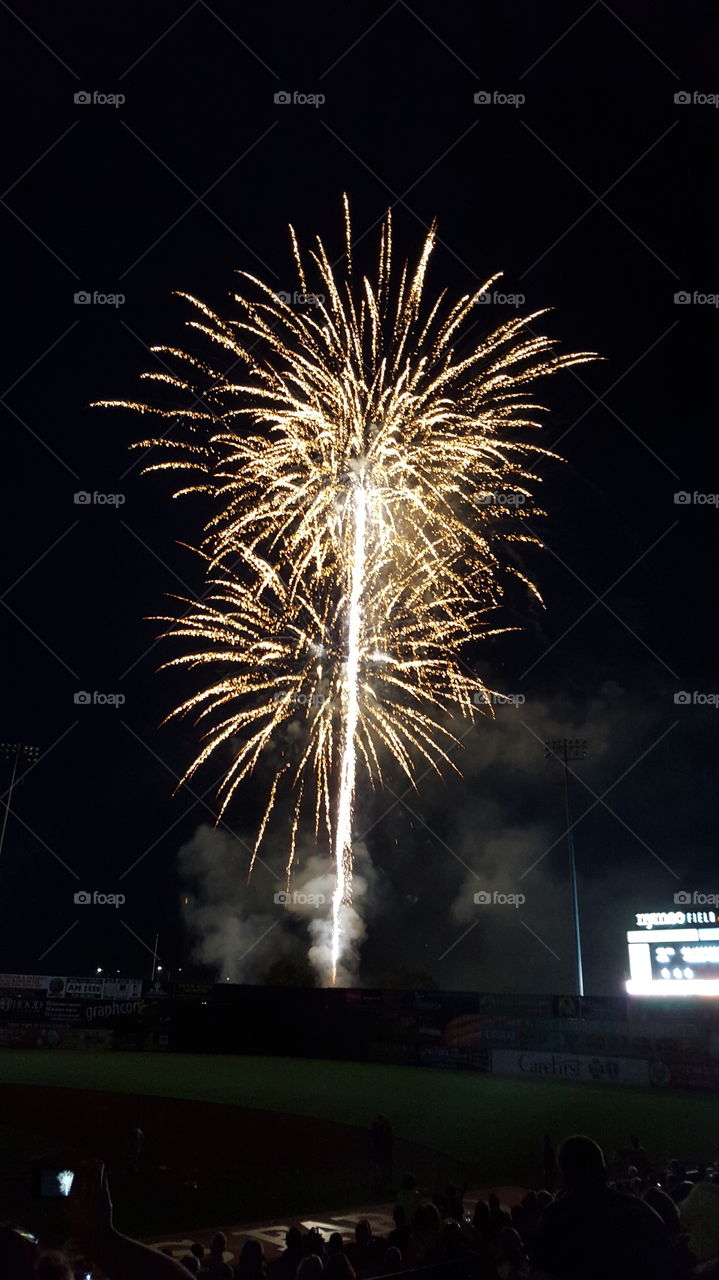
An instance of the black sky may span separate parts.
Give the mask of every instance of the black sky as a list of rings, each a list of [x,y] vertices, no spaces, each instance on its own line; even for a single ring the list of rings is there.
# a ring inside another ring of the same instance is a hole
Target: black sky
[[[601,351],[605,361],[564,375],[543,390],[553,412],[545,437],[567,460],[545,472],[546,550],[531,559],[548,610],[516,605],[525,630],[477,652],[499,687],[526,697],[521,713],[467,744],[464,781],[429,787],[382,819],[391,795],[367,804],[368,847],[378,876],[362,971],[365,982],[391,970],[428,971],[438,984],[566,990],[572,976],[561,843],[544,861],[543,884],[518,940],[515,921],[480,923],[454,946],[471,921],[455,906],[468,872],[509,889],[563,829],[558,786],[541,755],[548,732],[579,732],[594,745],[575,795],[579,812],[626,774],[576,828],[587,926],[589,990],[617,992],[623,965],[622,935],[634,910],[664,905],[678,888],[716,889],[716,708],[674,704],[676,691],[715,693],[716,504],[674,503],[675,491],[719,492],[715,449],[717,308],[709,303],[676,304],[675,293],[719,294],[716,246],[718,107],[674,95],[719,94],[719,14],[707,3],[484,4],[245,5],[124,2],[2,5],[4,139],[2,218],[5,275],[3,577],[4,679],[0,739],[36,743],[45,754],[14,795],[0,870],[0,969],[68,973],[100,965],[144,972],[157,929],[167,964],[188,964],[189,946],[179,911],[178,851],[212,815],[214,773],[172,796],[197,740],[190,724],[159,727],[183,682],[154,672],[165,652],[154,640],[165,592],[199,590],[198,568],[187,549],[200,528],[193,505],[172,503],[161,477],[140,478],[137,456],[127,451],[143,424],[127,414],[88,409],[93,399],[134,397],[151,343],[180,341],[187,310],[171,291],[183,289],[223,309],[237,268],[295,287],[286,226],[341,247],[341,192],[351,196],[358,260],[372,266],[377,222],[391,204],[399,250],[411,258],[434,217],[440,228],[430,283],[458,296],[501,268],[504,291],[526,295],[526,310],[552,306],[544,325],[568,347]],[[122,912],[74,906],[77,889],[123,890]],[[74,705],[78,689],[123,694],[123,708]],[[74,504],[79,490],[124,495],[123,507]],[[78,291],[124,294],[122,306],[75,304]],[[275,103],[279,91],[326,95],[322,106]],[[479,91],[525,95],[522,106],[474,103]],[[76,93],[124,94],[122,106],[74,101]],[[252,794],[231,820],[246,835],[254,817]],[[477,321],[488,328],[510,313],[492,306]],[[507,938],[518,966],[506,965]]]

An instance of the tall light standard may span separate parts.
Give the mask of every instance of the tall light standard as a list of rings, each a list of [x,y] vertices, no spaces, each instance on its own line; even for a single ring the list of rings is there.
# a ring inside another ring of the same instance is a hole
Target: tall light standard
[[[545,744],[545,757],[558,760],[563,766],[566,829],[570,869],[570,878],[575,946],[576,976],[577,993],[581,998],[584,994],[584,988],[581,937],[575,853],[570,804],[569,780],[570,776],[569,761],[585,759],[588,749],[588,741],[574,738],[550,739]]]
[[[0,758],[8,761],[12,760],[12,771],[10,784],[5,803],[2,827],[0,834],[0,857],[2,852],[9,813],[11,805],[12,793],[16,778],[18,763],[22,760],[32,765],[37,761],[39,754],[39,747],[21,743],[0,743]]]

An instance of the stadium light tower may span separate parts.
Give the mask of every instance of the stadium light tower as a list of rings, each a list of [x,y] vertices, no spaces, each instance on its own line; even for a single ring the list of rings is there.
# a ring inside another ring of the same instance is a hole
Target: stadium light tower
[[[585,758],[588,750],[588,741],[574,738],[549,739],[545,744],[545,756],[559,761],[563,765],[566,829],[570,869],[570,878],[575,946],[576,979],[577,995],[583,997],[584,989],[581,935],[575,853],[571,814],[569,781],[570,775],[569,762]]]
[[[12,793],[15,783],[18,764],[22,759],[32,765],[36,762],[39,756],[39,747],[21,743],[0,743],[0,758],[7,761],[12,760],[12,768],[11,779],[5,803],[2,827],[0,834],[0,857],[2,853],[5,835],[12,797]]]

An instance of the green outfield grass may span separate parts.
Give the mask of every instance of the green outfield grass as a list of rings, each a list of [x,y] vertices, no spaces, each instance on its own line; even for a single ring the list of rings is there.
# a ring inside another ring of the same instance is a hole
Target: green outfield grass
[[[472,1073],[286,1058],[126,1053],[91,1053],[2,1051],[0,1055],[0,1082],[126,1092],[210,1101],[333,1120],[365,1127],[379,1110],[389,1115],[398,1137],[430,1147],[462,1163],[474,1185],[519,1182],[537,1184],[542,1134],[549,1131],[556,1141],[574,1132],[586,1132],[602,1144],[608,1157],[632,1133],[638,1133],[647,1149],[658,1157],[713,1158],[719,1151],[719,1098],[712,1095],[626,1089],[542,1081],[525,1081]]]

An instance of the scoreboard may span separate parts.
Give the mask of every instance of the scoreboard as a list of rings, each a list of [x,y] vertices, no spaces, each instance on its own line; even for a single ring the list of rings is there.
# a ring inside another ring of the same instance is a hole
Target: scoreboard
[[[630,977],[625,984],[629,995],[653,996],[719,996],[719,920],[713,910],[679,910],[637,913],[636,927],[627,933]]]

